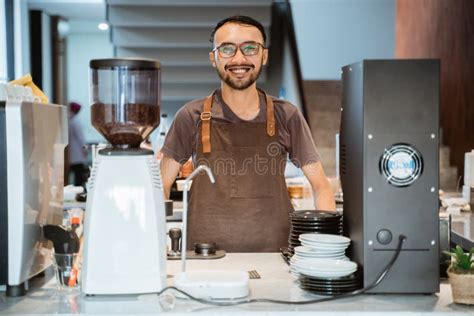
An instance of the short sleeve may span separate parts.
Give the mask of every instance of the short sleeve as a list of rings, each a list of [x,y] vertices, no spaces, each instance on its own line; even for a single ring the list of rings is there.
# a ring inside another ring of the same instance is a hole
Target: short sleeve
[[[296,110],[289,118],[287,125],[290,136],[290,146],[288,150],[290,159],[298,168],[313,163],[318,162],[320,158],[313,140],[311,132],[307,123],[300,111]]]
[[[161,151],[164,155],[172,158],[181,164],[185,163],[191,156],[193,150],[194,126],[194,122],[191,114],[187,108],[183,106],[177,113],[168,131]]]

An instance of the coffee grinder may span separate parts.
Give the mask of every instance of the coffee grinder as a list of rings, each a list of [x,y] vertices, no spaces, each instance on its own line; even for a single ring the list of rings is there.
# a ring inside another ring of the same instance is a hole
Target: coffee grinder
[[[151,150],[140,148],[140,144],[160,124],[160,62],[153,60],[123,59],[101,59],[90,61],[91,88],[90,92],[92,125],[108,140],[110,146],[99,151],[93,164],[90,178],[88,182],[88,195],[85,220],[81,290],[86,294],[122,294],[158,292],[166,285],[166,223],[164,197],[158,164]]]

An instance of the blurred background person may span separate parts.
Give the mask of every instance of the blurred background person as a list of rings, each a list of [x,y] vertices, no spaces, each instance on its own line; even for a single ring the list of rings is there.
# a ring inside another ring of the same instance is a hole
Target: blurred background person
[[[78,115],[82,105],[72,101],[69,105],[69,175],[69,180],[73,174],[73,178],[72,183],[76,186],[81,186],[85,187],[89,174],[86,146]]]

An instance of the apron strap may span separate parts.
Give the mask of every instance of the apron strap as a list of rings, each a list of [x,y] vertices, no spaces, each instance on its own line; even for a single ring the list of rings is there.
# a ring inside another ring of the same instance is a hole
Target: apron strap
[[[266,99],[267,113],[267,133],[270,137],[275,135],[275,123],[274,110],[273,101],[271,97],[265,94]]]
[[[201,129],[202,127],[201,134],[203,150],[203,153],[210,153],[211,151],[210,134],[210,122],[212,115],[211,113],[212,101],[214,94],[214,93],[209,96],[205,100],[203,108],[203,112],[201,113],[200,118],[202,122]]]
[[[206,99],[203,106],[203,112],[201,112],[200,118],[202,122],[201,129],[201,142],[202,140],[203,153],[211,153],[210,132],[210,122],[212,117],[211,110],[214,93],[209,96]],[[272,98],[264,93],[266,99],[267,119],[267,133],[270,137],[275,135],[275,126],[274,107]]]

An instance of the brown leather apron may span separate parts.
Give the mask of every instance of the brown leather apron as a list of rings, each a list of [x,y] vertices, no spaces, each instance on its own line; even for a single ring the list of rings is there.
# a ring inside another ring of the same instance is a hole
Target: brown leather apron
[[[284,172],[287,156],[285,151],[278,141],[278,135],[275,131],[275,124],[245,122],[239,123],[218,122],[217,120],[209,120],[210,126],[207,142],[203,139],[203,121],[200,121],[195,166],[204,164],[210,167],[216,179],[215,183],[211,184],[206,174],[202,173],[195,177],[191,188],[189,205],[188,244],[191,250],[194,243],[216,242],[218,248],[231,252],[277,252],[282,246],[287,246],[290,226],[289,214],[293,210],[288,194],[284,177]],[[206,103],[211,115],[200,115],[203,120],[211,118],[213,95],[207,98],[202,113],[206,112]],[[267,113],[273,116],[273,100],[267,97]]]

